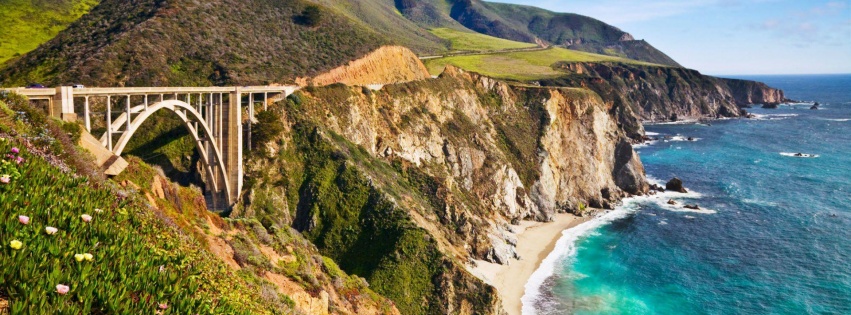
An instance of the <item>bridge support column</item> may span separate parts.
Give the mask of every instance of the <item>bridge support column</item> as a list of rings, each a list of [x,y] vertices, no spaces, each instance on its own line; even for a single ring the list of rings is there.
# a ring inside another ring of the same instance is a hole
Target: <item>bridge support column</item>
[[[49,114],[54,117],[57,117],[65,121],[70,122],[76,121],[77,114],[74,111],[73,88],[71,87],[64,86],[56,88],[56,93],[50,103]]]
[[[222,152],[227,172],[228,179],[230,183],[230,191],[226,192],[228,201],[232,205],[238,201],[239,195],[243,186],[243,177],[244,171],[242,161],[242,119],[241,100],[242,94],[241,87],[237,87],[230,94],[228,103],[222,102],[224,115],[222,130]]]

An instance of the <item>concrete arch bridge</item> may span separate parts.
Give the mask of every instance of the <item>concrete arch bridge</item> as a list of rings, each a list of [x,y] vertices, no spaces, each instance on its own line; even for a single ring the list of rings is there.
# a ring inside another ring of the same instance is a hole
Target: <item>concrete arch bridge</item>
[[[173,112],[183,123],[196,143],[205,172],[204,177],[208,192],[217,197],[212,198],[214,207],[231,206],[238,200],[243,184],[243,142],[250,142],[250,132],[244,132],[244,125],[253,120],[256,105],[266,108],[271,101],[282,99],[298,90],[299,86],[247,86],[243,87],[144,87],[122,88],[75,88],[69,87],[47,88],[27,88],[5,89],[8,91],[27,96],[30,100],[47,100],[49,115],[68,121],[81,121],[87,132],[84,141],[89,150],[105,152],[100,154],[94,152],[107,174],[118,175],[127,165],[120,156],[130,140],[145,121],[155,113],[162,110]],[[98,140],[90,135],[93,123],[99,126],[105,126],[105,130]],[[93,103],[103,104],[104,111],[93,112]],[[247,112],[248,117],[243,118],[243,111]]]

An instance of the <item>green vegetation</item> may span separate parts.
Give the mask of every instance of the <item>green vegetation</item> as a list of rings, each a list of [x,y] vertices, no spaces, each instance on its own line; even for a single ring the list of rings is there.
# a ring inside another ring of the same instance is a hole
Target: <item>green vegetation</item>
[[[419,228],[411,221],[406,212],[396,207],[378,190],[370,185],[358,168],[348,161],[348,154],[332,145],[317,128],[307,125],[296,125],[293,141],[304,160],[311,162],[303,164],[304,169],[300,171],[301,177],[290,177],[290,196],[299,196],[297,203],[291,203],[291,210],[295,215],[294,225],[326,255],[337,261],[343,270],[366,278],[374,290],[392,299],[403,314],[426,314],[430,305],[422,300],[434,292],[433,277],[437,275],[442,257],[434,241],[427,240],[425,231]]]
[[[430,30],[431,33],[439,37],[450,41],[450,50],[459,51],[481,51],[531,48],[538,47],[534,44],[512,41],[478,33],[461,31],[449,28],[437,28]]]
[[[424,174],[402,175],[390,164],[374,157],[363,148],[324,128],[319,121],[328,116],[318,113],[327,110],[341,116],[345,103],[337,103],[338,98],[363,97],[362,89],[336,85],[319,88],[310,88],[290,96],[285,102],[270,107],[270,111],[283,110],[290,126],[280,139],[271,141],[282,149],[273,157],[254,155],[246,170],[254,196],[249,211],[266,225],[290,224],[316,246],[323,255],[333,259],[342,271],[367,279],[371,289],[393,300],[402,314],[423,314],[446,313],[447,308],[467,299],[476,313],[483,313],[492,301],[493,293],[472,280],[470,274],[458,274],[458,267],[439,251],[437,243],[428,232],[413,222],[409,207],[425,207],[431,212],[430,203],[419,192],[420,188],[434,190],[434,181]],[[454,297],[446,296],[445,283],[455,282]],[[333,274],[333,266],[326,261],[326,269]],[[284,198],[285,202],[275,201],[276,190],[278,198]],[[283,205],[289,213],[281,213]],[[337,106],[325,106],[325,101]],[[322,94],[321,100],[312,96]]]
[[[491,77],[523,81],[527,81],[558,77],[566,74],[553,67],[560,62],[598,62],[621,63],[655,66],[654,64],[633,60],[560,48],[551,48],[545,50],[457,56],[426,60],[425,64],[432,74],[439,74],[448,63],[463,69],[480,73]]]
[[[396,4],[401,13],[424,28],[445,27],[461,30],[469,30],[499,38],[528,43],[534,43],[540,39],[551,44],[583,51],[627,58],[672,66],[679,66],[676,62],[644,41],[636,41],[624,31],[593,18],[575,14],[554,12],[531,6],[481,1],[409,0],[396,0]]]
[[[322,19],[323,14],[321,10],[318,6],[314,5],[308,5],[302,12],[300,16],[297,17],[297,21],[305,25],[313,27],[319,25]]]
[[[9,313],[41,313],[47,310],[58,313],[150,313],[158,310],[167,314],[266,313],[265,306],[250,298],[248,288],[238,279],[233,279],[218,261],[213,259],[194,242],[154,213],[135,194],[120,190],[109,182],[68,172],[66,161],[59,158],[54,150],[46,150],[37,141],[56,142],[67,158],[74,149],[61,142],[68,141],[53,121],[18,113],[32,112],[25,100],[5,95],[0,101],[0,118],[4,131],[0,140],[0,150],[4,156],[3,170],[11,173],[8,182],[0,181],[0,218],[4,227],[0,236],[0,298],[9,302]]]
[[[73,22],[79,18],[100,2],[99,0],[62,0],[42,1],[20,0],[0,0],[0,34],[4,34],[0,40],[0,65],[10,59],[24,54],[34,49],[39,45],[51,39]]]
[[[252,124],[251,133],[252,144],[255,148],[259,147],[263,144],[272,140],[280,136],[284,129],[284,127],[281,121],[281,116],[275,111],[266,110],[260,112],[255,116],[258,122]]]
[[[297,77],[312,76],[364,55],[390,40],[363,23],[357,22],[335,10],[321,9],[321,16],[312,27],[299,23],[311,3],[305,0],[208,1],[203,5],[192,5],[188,2],[148,0],[130,2],[112,0],[101,3],[68,29],[30,53],[8,64],[0,73],[0,85],[17,86],[32,82],[54,85],[76,82],[91,86],[175,86],[250,85],[291,82]]]

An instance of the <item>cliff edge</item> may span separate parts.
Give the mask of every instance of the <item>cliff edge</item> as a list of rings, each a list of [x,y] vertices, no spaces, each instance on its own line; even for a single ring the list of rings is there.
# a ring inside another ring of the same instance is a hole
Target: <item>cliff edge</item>
[[[319,75],[309,80],[311,84],[320,86],[336,83],[342,83],[348,85],[364,85],[400,83],[424,79],[431,77],[427,69],[413,52],[407,48],[399,46],[383,46],[361,58],[352,61],[346,64]],[[300,83],[304,84],[307,80],[302,79]]]

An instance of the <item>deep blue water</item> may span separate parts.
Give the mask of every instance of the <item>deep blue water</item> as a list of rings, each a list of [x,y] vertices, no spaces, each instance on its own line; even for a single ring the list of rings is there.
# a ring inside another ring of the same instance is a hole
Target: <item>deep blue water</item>
[[[809,110],[809,105],[787,106],[774,110],[753,108],[749,111],[763,116],[757,120],[738,119],[712,122],[712,126],[696,125],[646,125],[647,131],[670,136],[695,137],[697,141],[663,141],[638,149],[648,175],[661,181],[676,176],[684,180],[686,187],[696,193],[686,196],[670,193],[660,197],[633,200],[587,227],[587,232],[572,232],[549,259],[554,274],[544,281],[537,296],[524,296],[524,302],[534,300],[536,314],[851,314],[851,75],[825,76],[745,76],[785,90],[788,98],[821,102],[822,110]],[[665,203],[669,197],[681,203],[695,203],[707,211],[689,212]],[[784,157],[781,152],[818,154],[817,158]]]

